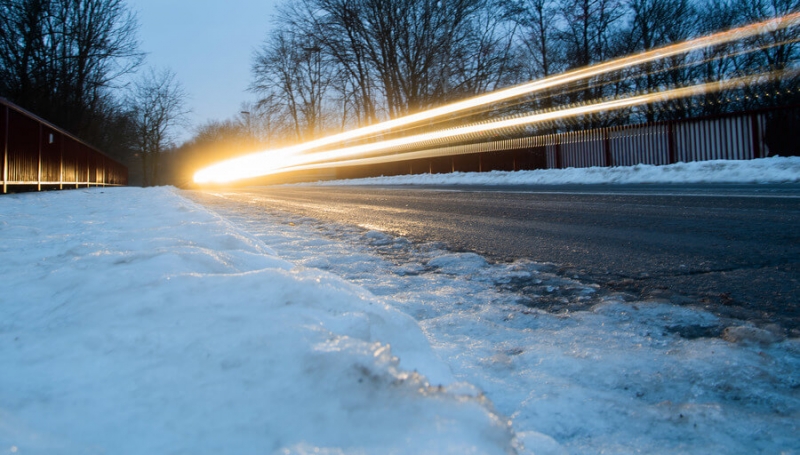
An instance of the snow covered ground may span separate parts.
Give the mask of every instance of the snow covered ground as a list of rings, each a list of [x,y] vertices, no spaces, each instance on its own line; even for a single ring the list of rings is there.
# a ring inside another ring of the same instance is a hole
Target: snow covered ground
[[[474,387],[457,383],[432,350],[414,319],[341,278],[315,270],[299,268],[280,258],[260,241],[167,188],[144,189],[124,188],[3,196],[0,203],[0,453],[82,454],[207,453],[421,453],[507,453],[513,450],[510,428]],[[437,381],[432,387],[422,374]]]
[[[251,206],[209,209],[193,201],[194,195],[170,188],[115,188],[0,196],[0,453],[275,453],[279,454],[486,453],[800,453],[800,340],[785,338],[776,330],[723,321],[701,310],[631,300],[629,296],[601,293],[591,284],[560,276],[550,266],[525,261],[495,265],[474,254],[449,252],[437,244],[420,245],[379,232],[334,225]],[[588,311],[551,314],[529,307],[525,299],[538,292],[542,298],[583,299],[592,303]],[[721,325],[728,327],[723,338],[684,338],[678,334]],[[205,196],[224,200],[224,191]]]
[[[639,165],[626,167],[599,167],[509,172],[498,171],[479,173],[424,174],[369,178],[330,182],[324,182],[325,185],[458,185],[540,185],[563,184],[622,184],[655,183],[795,183],[800,182],[800,157],[772,157],[747,161],[729,160],[718,160],[672,164],[663,166],[647,165]]]

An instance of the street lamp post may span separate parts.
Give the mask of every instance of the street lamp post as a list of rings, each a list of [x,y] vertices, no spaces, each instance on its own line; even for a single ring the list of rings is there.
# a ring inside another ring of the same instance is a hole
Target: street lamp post
[[[252,145],[253,141],[251,126],[251,112],[249,111],[241,111],[240,113],[246,116],[246,124],[247,138],[247,142],[248,146]]]

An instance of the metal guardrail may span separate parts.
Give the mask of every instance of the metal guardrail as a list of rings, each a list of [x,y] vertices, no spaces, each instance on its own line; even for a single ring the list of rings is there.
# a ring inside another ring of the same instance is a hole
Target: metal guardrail
[[[10,187],[17,187],[21,189],[58,189],[100,186],[118,186],[127,185],[128,179],[127,167],[52,124],[0,97],[0,146],[2,146],[2,192],[7,193]]]

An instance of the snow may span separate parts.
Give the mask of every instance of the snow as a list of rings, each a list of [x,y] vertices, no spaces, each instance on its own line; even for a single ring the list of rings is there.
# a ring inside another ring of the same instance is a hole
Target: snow
[[[786,337],[779,329],[720,319],[700,309],[632,299],[558,274],[555,266],[530,262],[492,263],[477,254],[449,252],[440,244],[418,244],[374,230],[329,224],[289,214],[228,204],[223,190],[203,196],[170,188],[113,188],[0,196],[0,447],[0,453],[40,454],[113,453],[439,454],[688,453],[800,453],[800,340]],[[798,161],[770,159],[766,163],[797,172]],[[549,301],[557,311],[539,310],[534,301]]]
[[[687,453],[800,453],[800,340],[785,337],[776,327],[757,328],[741,321],[725,321],[699,308],[674,306],[660,301],[637,301],[623,294],[602,293],[596,286],[558,275],[556,266],[525,261],[492,264],[472,253],[451,253],[438,244],[413,245],[405,239],[351,226],[339,226],[281,212],[263,211],[255,199],[249,207],[233,207],[221,191],[214,195],[223,203],[211,207],[294,263],[308,267],[321,267],[361,286],[416,319],[437,355],[448,363],[457,381],[478,387],[493,404],[495,410],[511,420],[520,453],[551,454],[639,453],[658,454]],[[563,304],[561,312],[547,312],[530,306],[531,297]],[[702,335],[707,332],[724,334],[718,337]]]
[[[800,183],[800,157],[776,157],[745,161],[741,160],[716,160],[696,162],[684,162],[661,166],[640,164],[633,166],[550,169],[511,172],[499,171],[472,173],[420,174],[320,182],[325,185],[534,185],[579,184],[705,183]]]
[[[436,357],[415,320],[358,287],[328,273],[298,267],[280,258],[262,242],[169,189],[127,188],[3,196],[0,200],[0,249],[3,277],[0,294],[0,453],[318,453],[508,453],[513,445],[508,425],[479,393],[454,382],[449,369]],[[454,385],[454,392],[438,385]]]

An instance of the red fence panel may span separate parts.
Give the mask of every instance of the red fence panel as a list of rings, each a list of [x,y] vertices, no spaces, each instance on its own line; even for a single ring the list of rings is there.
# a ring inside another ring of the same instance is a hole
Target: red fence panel
[[[126,167],[46,121],[5,100],[0,97],[0,146],[2,146],[2,161],[0,167],[3,193],[7,192],[10,185],[25,189],[59,188],[97,185],[127,185],[127,171]]]
[[[84,184],[88,185],[89,177],[89,151],[87,147],[82,143],[78,143],[77,149],[78,165],[78,171],[77,180],[80,184]]]
[[[40,139],[42,154],[42,184],[49,185],[61,184],[61,157],[63,142],[63,137],[61,133],[52,127],[44,126],[42,129],[42,134]]]
[[[39,165],[39,122],[15,110],[10,110],[8,114],[8,126],[9,136],[7,140],[7,163],[8,169],[7,178],[8,184],[34,184],[38,183]]]
[[[62,156],[63,164],[63,173],[62,177],[64,183],[76,183],[78,175],[78,159],[77,142],[68,137],[65,137]]]
[[[637,127],[616,128],[609,132],[608,146],[610,150],[611,161],[610,165],[629,166],[639,164],[650,164],[657,165],[670,164],[670,127],[666,124],[662,125],[648,125]]]
[[[7,184],[6,186],[7,174],[7,155],[8,121],[7,123],[9,109],[8,106],[0,105],[0,143],[2,158],[0,161],[0,179],[2,179],[2,188],[4,193],[6,192]]]

